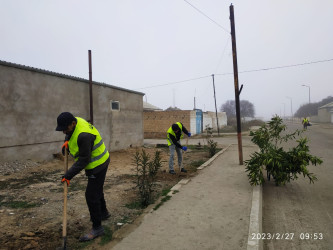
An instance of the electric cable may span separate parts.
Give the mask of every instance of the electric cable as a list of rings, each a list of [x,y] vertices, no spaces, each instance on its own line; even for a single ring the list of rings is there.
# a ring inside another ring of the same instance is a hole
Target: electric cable
[[[190,3],[186,0],[184,0],[184,1],[200,13],[210,20],[225,31],[226,32],[229,34],[230,34],[230,31],[229,31],[221,25],[214,20],[204,13],[199,9]]]
[[[321,63],[326,62],[333,61],[333,59],[325,59],[327,60],[322,60],[310,62],[303,63],[297,64],[288,65],[272,67],[268,68],[257,69],[251,70],[237,72],[240,73],[248,73],[261,71],[265,71],[278,69],[294,67],[302,66],[312,64]],[[217,75],[225,75],[234,74],[232,73],[225,73],[221,74],[214,74]]]
[[[296,64],[280,66],[273,67],[267,68],[258,69],[243,71],[238,72],[239,74],[246,73],[256,72],[273,70],[278,69],[288,68],[292,67],[296,67],[313,64],[328,62],[333,61],[333,59],[327,59],[323,60],[308,62]],[[134,89],[137,90],[152,88],[170,85],[174,84],[187,82],[197,80],[207,78],[212,76],[210,75],[205,75],[207,76],[202,76],[200,77],[183,80],[172,82],[161,84],[154,85],[140,88]],[[213,74],[216,75],[222,76],[225,75],[231,75],[234,73],[222,73],[220,74]]]
[[[206,75],[208,76],[204,76],[190,79],[178,81],[172,82],[161,84],[150,86],[139,88],[134,90],[136,90],[145,89],[157,87],[169,85],[180,83],[191,81],[197,80],[209,77],[211,77],[211,75]]]

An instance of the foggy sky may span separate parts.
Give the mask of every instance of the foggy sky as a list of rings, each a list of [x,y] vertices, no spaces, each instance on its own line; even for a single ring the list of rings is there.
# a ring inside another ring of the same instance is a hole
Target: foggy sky
[[[186,110],[193,109],[195,96],[196,107],[208,111],[215,111],[213,87],[211,74],[215,75],[217,106],[235,98],[234,90],[233,67],[230,31],[229,8],[231,2],[214,0],[126,0],[75,1],[0,0],[0,29],[1,33],[0,46],[0,60],[38,68],[88,79],[88,50],[92,50],[92,70],[93,80],[145,93],[144,100],[163,109],[173,106]],[[302,84],[310,86],[311,102],[317,102],[328,96],[333,94],[333,48],[333,1],[329,0],[316,1],[312,0],[246,1],[234,0],[234,4],[239,79],[239,83],[244,85],[240,99],[252,102],[256,110],[256,116],[268,118],[275,114],[291,115],[291,101],[294,114],[301,104],[307,103],[309,98],[309,89]]]

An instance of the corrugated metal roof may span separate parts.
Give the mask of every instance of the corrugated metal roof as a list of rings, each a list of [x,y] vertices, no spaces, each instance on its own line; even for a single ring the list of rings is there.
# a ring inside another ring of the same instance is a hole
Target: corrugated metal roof
[[[8,62],[0,60],[0,65],[17,68],[19,69],[31,71],[49,75],[60,77],[68,79],[75,80],[83,82],[89,83],[89,80],[82,78],[68,75],[54,72],[42,69],[32,67],[18,64]],[[124,91],[133,93],[141,95],[145,95],[144,93],[119,87],[112,85],[109,84],[92,81],[93,84],[99,85]]]

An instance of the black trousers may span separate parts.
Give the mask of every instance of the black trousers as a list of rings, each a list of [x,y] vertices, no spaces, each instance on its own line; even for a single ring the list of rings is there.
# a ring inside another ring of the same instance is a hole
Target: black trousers
[[[106,165],[102,170],[95,174],[88,176],[88,182],[85,195],[86,199],[86,203],[87,203],[90,214],[90,217],[93,224],[93,228],[97,228],[97,227],[101,226],[101,220],[103,213],[104,215],[108,212],[106,206],[106,201],[105,203],[103,188],[106,174],[110,160],[110,158],[102,165],[106,164]]]

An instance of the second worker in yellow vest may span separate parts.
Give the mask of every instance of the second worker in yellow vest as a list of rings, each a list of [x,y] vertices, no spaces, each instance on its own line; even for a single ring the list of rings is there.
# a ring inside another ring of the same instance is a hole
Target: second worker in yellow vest
[[[174,153],[176,150],[178,159],[178,165],[181,172],[185,172],[186,174],[187,170],[183,167],[182,160],[182,150],[186,151],[188,147],[180,145],[180,139],[183,138],[183,132],[189,137],[191,136],[191,132],[190,134],[181,122],[177,122],[171,126],[167,131],[167,139],[170,152],[169,167],[169,173],[171,174],[175,174],[174,167],[173,168],[174,162]]]

